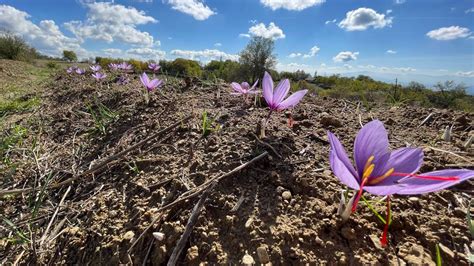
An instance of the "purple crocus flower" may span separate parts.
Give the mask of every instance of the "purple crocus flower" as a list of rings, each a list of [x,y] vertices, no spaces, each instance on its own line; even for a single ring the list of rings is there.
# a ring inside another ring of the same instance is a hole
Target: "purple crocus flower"
[[[288,98],[284,100],[290,89],[290,83],[288,79],[285,79],[280,82],[274,90],[272,77],[266,72],[265,72],[262,85],[263,89],[263,96],[271,110],[272,111],[280,111],[289,108],[293,107],[298,104],[307,92],[307,90],[301,90],[292,94]]]
[[[125,70],[132,70],[133,66],[132,65],[127,63],[128,62],[122,62],[119,66],[120,69]]]
[[[435,171],[417,175],[416,173],[420,168],[423,162],[423,151],[419,148],[401,148],[394,151],[390,151],[387,131],[386,131],[382,122],[375,120],[366,124],[359,132],[355,140],[354,147],[354,159],[356,167],[354,168],[344,148],[341,143],[333,133],[328,132],[328,136],[331,148],[330,155],[330,165],[333,172],[340,181],[349,187],[359,191],[354,201],[352,208],[354,212],[363,190],[376,195],[386,195],[401,194],[405,195],[422,194],[441,190],[460,183],[461,182],[474,177],[474,171],[462,169],[450,169]]]
[[[114,71],[118,70],[119,69],[119,65],[115,63],[111,63],[108,65],[109,69],[110,69]]]
[[[148,68],[154,72],[158,72],[161,67],[160,68],[159,64],[154,63],[150,63],[148,66]]]
[[[142,83],[146,88],[148,92],[150,92],[163,84],[163,81],[158,79],[152,79],[151,81],[146,73],[143,73],[140,77],[140,79]]]
[[[65,71],[69,74],[70,74],[74,72],[75,72],[75,71],[77,67],[76,66],[72,66],[70,67]]]
[[[77,68],[75,71],[77,74],[82,75],[85,73],[85,70],[80,68]]]
[[[128,77],[124,76],[120,76],[117,81],[117,83],[121,85],[125,85],[129,83],[130,81],[130,79]]]
[[[250,87],[249,83],[245,82],[239,84],[235,82],[232,82],[231,85],[234,90],[234,91],[232,94],[242,95],[253,94],[259,93],[255,90],[255,88],[258,82],[258,79],[253,85],[250,89]]]
[[[99,65],[94,65],[90,66],[90,68],[93,72],[97,72],[101,70],[101,66]]]
[[[104,73],[97,72],[93,74],[92,73],[92,77],[93,77],[98,81],[102,80],[102,79],[106,78],[107,75]]]

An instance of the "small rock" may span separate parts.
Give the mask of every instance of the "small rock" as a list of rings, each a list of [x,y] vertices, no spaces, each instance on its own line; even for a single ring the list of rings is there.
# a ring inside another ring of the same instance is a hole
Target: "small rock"
[[[133,231],[129,231],[127,232],[123,235],[123,239],[125,240],[129,240],[133,239],[135,235]]]
[[[186,257],[187,261],[195,261],[199,256],[199,250],[197,246],[195,245],[191,247],[190,247],[187,252]]]
[[[323,126],[327,127],[331,126],[336,127],[341,127],[342,125],[343,124],[339,120],[332,116],[328,115],[325,115],[321,117],[320,122]]]
[[[417,197],[409,197],[408,200],[413,203],[415,203],[419,201],[419,198]]]
[[[252,224],[254,219],[255,218],[251,217],[246,221],[245,226],[247,228],[249,228]]]
[[[377,249],[382,250],[383,250],[383,246],[382,248],[379,237],[376,235],[370,235],[370,238],[373,244]]]
[[[257,253],[259,260],[261,264],[265,264],[271,261],[270,260],[267,250],[265,246],[261,246],[257,248]]]
[[[282,194],[283,199],[288,200],[290,200],[292,196],[291,192],[289,191],[284,191]]]
[[[162,241],[163,240],[165,236],[164,233],[158,232],[153,232],[153,236],[159,241]]]
[[[276,188],[276,192],[279,194],[283,193],[285,190],[285,188],[281,186],[279,186]]]
[[[343,227],[341,230],[341,232],[342,236],[348,240],[355,240],[357,238],[356,235],[355,230],[352,228],[347,227]]]
[[[245,266],[250,266],[255,264],[255,262],[252,256],[251,256],[247,253],[243,256],[242,260],[242,264],[247,265]]]

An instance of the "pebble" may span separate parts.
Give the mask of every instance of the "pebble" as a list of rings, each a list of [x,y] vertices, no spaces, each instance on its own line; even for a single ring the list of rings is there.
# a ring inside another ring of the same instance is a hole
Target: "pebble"
[[[133,238],[135,235],[133,231],[129,231],[127,232],[123,235],[123,239],[125,240],[129,240],[133,239]]]
[[[261,264],[265,264],[271,261],[270,260],[267,250],[265,246],[261,246],[257,248],[257,253],[259,260]]]
[[[383,250],[383,247],[381,246],[380,239],[377,235],[370,235],[370,238],[373,244],[377,249],[382,250]]]
[[[419,201],[419,198],[417,197],[409,197],[408,200],[413,203],[415,203]]]
[[[244,255],[242,259],[242,264],[250,266],[254,264],[255,264],[255,262],[252,256],[251,257],[248,253]]]
[[[439,247],[442,252],[443,253],[452,259],[454,259],[455,255],[453,251],[444,245],[440,243],[439,242]]]
[[[347,227],[343,227],[341,230],[341,232],[342,236],[348,240],[355,240],[357,237],[354,229],[352,228]]]
[[[164,233],[158,232],[153,232],[153,236],[159,241],[162,241],[163,240],[165,236]]]
[[[282,194],[283,199],[288,200],[290,200],[292,196],[291,192],[289,191],[284,191]]]
[[[285,190],[285,188],[281,186],[279,186],[276,188],[276,192],[279,194],[283,193]]]
[[[199,250],[197,246],[195,245],[191,247],[188,250],[186,255],[186,259],[189,261],[195,261],[199,256]]]
[[[245,226],[247,228],[249,228],[252,224],[254,219],[255,218],[251,217],[246,221]]]

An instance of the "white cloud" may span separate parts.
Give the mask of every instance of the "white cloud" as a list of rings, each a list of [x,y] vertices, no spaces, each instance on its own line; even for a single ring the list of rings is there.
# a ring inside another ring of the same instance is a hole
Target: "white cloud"
[[[254,24],[256,24],[258,21],[254,19],[253,20],[249,20],[249,23]]]
[[[391,69],[395,70],[393,71],[406,72],[415,72],[416,70],[416,69],[409,67],[396,67]]]
[[[324,0],[260,0],[260,1],[263,5],[272,9],[272,10],[281,9],[279,8],[290,10],[300,11],[307,8],[324,3],[326,1]]]
[[[106,48],[108,49],[103,49],[102,51],[109,56],[112,56],[121,54],[123,51],[121,49],[113,48]]]
[[[228,54],[222,51],[214,49],[198,50],[182,50],[176,49],[178,50],[173,50],[172,49],[171,54],[176,56],[181,57],[192,59],[200,59],[204,61],[215,60],[230,60],[237,61],[239,58],[239,56],[234,54]]]
[[[42,53],[51,56],[61,56],[63,50],[74,50],[79,57],[86,57],[89,55],[86,50],[80,47],[80,43],[77,39],[68,37],[64,35],[54,21],[50,20],[43,20],[37,25],[29,20],[30,15],[11,6],[5,5],[0,5],[0,28],[6,29],[20,36],[28,43]]]
[[[144,60],[153,59],[163,59],[166,54],[166,52],[160,50],[154,49],[147,47],[142,47],[140,48],[132,48],[127,50],[126,53],[130,55],[130,57],[136,57],[140,59],[146,59]]]
[[[220,42],[216,43],[213,45],[216,47],[221,47],[222,45],[222,43],[218,43]]]
[[[456,76],[465,77],[474,78],[474,71],[470,71],[462,72],[464,71],[459,71],[455,73]]]
[[[386,51],[386,53],[391,54],[397,54],[397,51],[393,50],[390,50],[390,49]]]
[[[331,20],[329,20],[324,23],[327,25],[331,23],[336,23],[337,20],[335,19]]]
[[[350,61],[357,60],[357,56],[359,55],[359,52],[356,52],[344,51],[342,52],[341,52],[334,57],[333,56],[333,61],[336,62],[348,62]]]
[[[246,34],[243,33],[239,34],[239,37],[244,38],[250,38],[251,37],[250,34]]]
[[[388,9],[386,12],[387,15],[392,13],[394,11],[392,9]]]
[[[448,27],[444,27],[437,29],[429,31],[426,35],[432,39],[439,40],[443,40],[443,41],[469,37],[472,34],[468,28],[466,28],[458,26],[452,26]]]
[[[317,46],[313,46],[310,50],[309,53],[304,55],[303,57],[306,58],[314,57],[320,50],[321,49]]]
[[[71,21],[63,24],[65,27],[73,33],[79,40],[83,41],[87,39],[98,40],[104,41],[110,43],[116,41],[120,41],[129,44],[147,46],[151,46],[155,44],[154,39],[148,32],[139,31],[135,26],[150,23],[155,23],[158,21],[150,16],[146,16],[144,12],[138,10],[133,7],[126,7],[122,5],[118,5],[108,2],[96,2],[85,5],[88,9],[87,18],[86,22],[78,21]]]
[[[395,4],[403,4],[407,1],[405,0],[395,0],[395,2],[394,0]]]
[[[344,64],[344,68],[348,69],[352,69],[353,67],[352,66],[348,64]]]
[[[267,38],[272,38],[270,39],[276,40],[281,38],[285,38],[285,35],[281,29],[272,22],[267,27],[264,23],[260,23],[250,27],[248,32],[250,35]],[[238,35],[248,37],[243,34]]]
[[[293,58],[300,57],[303,55],[300,53],[291,53],[288,57]]]
[[[168,3],[171,4],[172,8],[181,12],[192,16],[197,20],[204,20],[208,19],[212,15],[216,14],[209,6],[205,5],[202,1],[198,0],[169,0]]]
[[[344,19],[338,24],[340,28],[342,28],[348,31],[359,31],[368,29],[370,26],[376,29],[383,28],[387,26],[391,26],[392,22],[392,17],[386,17],[385,14],[378,14],[375,10],[368,8],[363,7],[355,10],[350,11],[346,13],[346,18]]]
[[[474,8],[469,8],[471,9],[467,9],[465,12],[466,14],[469,13],[474,13]]]

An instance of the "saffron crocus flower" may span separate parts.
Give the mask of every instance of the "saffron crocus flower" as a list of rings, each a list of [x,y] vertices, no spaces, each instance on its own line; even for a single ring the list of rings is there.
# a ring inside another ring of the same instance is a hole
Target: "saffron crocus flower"
[[[143,73],[140,77],[140,79],[143,85],[144,85],[148,92],[150,92],[163,84],[163,81],[158,79],[152,79],[151,81],[146,73]]]
[[[160,68],[159,64],[154,63],[150,63],[148,66],[148,68],[154,72],[158,72],[161,67]]]
[[[76,67],[74,66],[69,67],[66,71],[69,75],[70,74],[74,72],[75,72]]]
[[[127,63],[128,62],[122,62],[119,66],[120,69],[125,70],[130,70],[134,67],[132,65]]]
[[[93,77],[98,81],[102,80],[102,79],[106,78],[106,74],[104,73],[97,72],[93,74],[92,73],[92,77]]]
[[[80,68],[77,68],[75,71],[77,74],[82,75],[85,73],[85,70]]]
[[[235,82],[232,82],[231,85],[234,91],[232,94],[245,95],[250,94],[254,94],[258,93],[255,89],[256,86],[258,82],[258,79],[252,86],[251,88],[249,84],[250,83],[244,82],[240,84],[239,84]]]
[[[333,133],[328,132],[328,136],[331,147],[330,156],[330,163],[332,171],[340,181],[349,187],[358,191],[352,209],[354,212],[363,190],[376,195],[385,195],[402,194],[406,195],[417,194],[422,194],[441,190],[457,184],[470,178],[474,177],[474,171],[470,170],[456,169],[450,169],[431,172],[420,174],[415,174],[420,168],[423,162],[423,151],[419,148],[401,148],[394,151],[390,151],[387,131],[386,131],[382,122],[375,120],[366,124],[359,132],[355,140],[354,147],[354,159],[356,167],[354,168],[343,146]]]
[[[130,79],[128,77],[124,76],[120,76],[117,81],[117,83],[121,85],[125,85],[129,83],[130,81]]]
[[[90,68],[93,72],[97,72],[101,70],[101,66],[99,65],[94,65],[90,66]]]
[[[294,93],[284,100],[290,89],[290,83],[288,79],[284,79],[278,84],[276,88],[273,87],[273,81],[270,75],[266,72],[265,72],[262,85],[263,89],[263,95],[271,111],[280,111],[289,108],[293,107],[298,104],[307,92],[307,90],[301,90]]]
[[[114,71],[118,70],[119,69],[119,65],[115,63],[111,63],[108,65],[109,69],[110,69]]]

